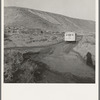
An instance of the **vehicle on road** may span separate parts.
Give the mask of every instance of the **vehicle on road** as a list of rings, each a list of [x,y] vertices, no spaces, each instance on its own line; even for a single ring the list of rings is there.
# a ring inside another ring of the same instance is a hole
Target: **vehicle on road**
[[[68,42],[76,42],[76,33],[74,32],[65,32],[64,40]]]

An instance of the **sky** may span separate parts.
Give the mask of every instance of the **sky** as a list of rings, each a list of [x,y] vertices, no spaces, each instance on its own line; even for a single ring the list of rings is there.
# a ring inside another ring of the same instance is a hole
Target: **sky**
[[[90,20],[94,20],[95,22],[95,1],[97,0],[4,0],[4,6],[13,6],[22,7],[34,9],[39,10],[50,12],[64,15],[75,18],[85,19]]]

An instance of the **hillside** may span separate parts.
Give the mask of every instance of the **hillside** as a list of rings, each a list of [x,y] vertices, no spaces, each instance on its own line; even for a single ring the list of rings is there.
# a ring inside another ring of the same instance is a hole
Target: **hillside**
[[[57,31],[61,32],[68,31],[78,31],[91,32],[95,32],[95,22],[86,20],[72,18],[65,16],[57,14],[46,12],[30,9],[26,8],[12,7],[5,7],[4,10],[4,23],[5,27],[13,27],[11,26],[16,27],[22,27],[20,26],[27,28],[36,28],[52,31],[58,32]]]

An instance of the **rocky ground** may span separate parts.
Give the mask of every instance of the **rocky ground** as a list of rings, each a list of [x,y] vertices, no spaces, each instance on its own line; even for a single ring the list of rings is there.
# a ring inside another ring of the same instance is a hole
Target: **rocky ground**
[[[95,47],[95,41],[92,40],[95,38],[94,35],[90,36],[85,36],[81,35],[83,36],[78,36],[78,41],[69,43],[70,42],[61,41],[57,43],[48,45],[49,46],[40,46],[40,45],[36,47],[21,47],[5,48],[4,63],[5,63],[4,68],[4,82],[7,83],[94,83],[95,81],[95,54],[95,50],[94,45]],[[87,57],[87,53],[89,52],[91,56],[91,58]],[[92,63],[91,61],[92,58]],[[88,60],[88,64],[87,62]]]

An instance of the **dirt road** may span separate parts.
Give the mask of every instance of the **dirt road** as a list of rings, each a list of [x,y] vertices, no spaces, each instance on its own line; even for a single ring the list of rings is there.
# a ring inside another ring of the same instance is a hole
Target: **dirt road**
[[[73,52],[73,48],[78,44],[76,43],[68,43],[65,42],[52,46],[53,50],[52,54],[45,56],[42,60],[42,62],[46,63],[49,67],[50,65],[50,68],[56,71],[64,73],[68,72],[73,74],[74,75],[84,77],[89,77],[93,79],[94,79],[94,70],[88,66],[87,66],[83,60],[83,59],[80,55],[75,52]]]

